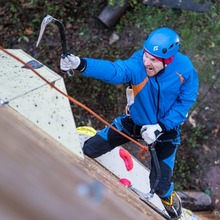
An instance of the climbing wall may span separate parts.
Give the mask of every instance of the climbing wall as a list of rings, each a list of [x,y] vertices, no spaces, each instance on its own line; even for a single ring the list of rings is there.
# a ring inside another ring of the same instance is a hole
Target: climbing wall
[[[21,50],[13,50],[5,50],[9,53],[0,50],[0,101],[1,105],[8,105],[39,127],[45,132],[77,155],[83,158],[83,154],[79,142],[78,134],[76,132],[76,128],[70,105],[68,98],[60,93],[49,84],[43,80],[30,69],[25,66],[24,64],[17,60],[12,56],[10,54],[20,58],[24,62],[30,64],[36,71],[50,83],[52,83],[60,90],[66,94],[66,90],[63,78],[45,66],[34,59],[23,51]]]

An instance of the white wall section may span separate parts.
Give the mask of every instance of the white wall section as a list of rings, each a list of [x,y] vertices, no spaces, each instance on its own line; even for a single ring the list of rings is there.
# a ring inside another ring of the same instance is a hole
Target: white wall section
[[[79,139],[76,129],[75,123],[68,98],[62,95],[34,73],[31,69],[25,68],[23,64],[3,51],[0,51],[0,96],[1,104],[7,104],[32,122],[55,139],[77,155],[83,158],[82,150],[80,146]],[[54,85],[63,92],[67,94],[64,82],[62,77],[43,65],[43,66],[35,70],[48,81],[55,84]],[[34,59],[23,51],[11,49],[8,52],[16,56],[26,63]]]

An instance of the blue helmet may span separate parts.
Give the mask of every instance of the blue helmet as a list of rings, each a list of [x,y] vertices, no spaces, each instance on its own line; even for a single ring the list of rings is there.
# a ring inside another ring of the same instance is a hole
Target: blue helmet
[[[150,34],[144,43],[144,49],[149,53],[154,56],[165,59],[167,59],[173,56],[175,56],[179,49],[180,45],[180,40],[179,36],[176,32],[169,28],[164,27],[162,28],[157,29],[151,33]]]

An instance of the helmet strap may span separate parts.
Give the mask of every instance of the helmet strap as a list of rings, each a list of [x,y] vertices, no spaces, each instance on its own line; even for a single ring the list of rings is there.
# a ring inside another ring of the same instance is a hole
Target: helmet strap
[[[165,59],[162,59],[164,69],[166,66]]]
[[[165,67],[159,71],[155,76],[159,76],[159,75],[163,74],[164,70],[165,72]]]
[[[165,69],[167,65],[165,61],[166,60],[162,58],[163,67],[164,68],[160,70],[156,75],[157,76],[161,75],[165,70]]]

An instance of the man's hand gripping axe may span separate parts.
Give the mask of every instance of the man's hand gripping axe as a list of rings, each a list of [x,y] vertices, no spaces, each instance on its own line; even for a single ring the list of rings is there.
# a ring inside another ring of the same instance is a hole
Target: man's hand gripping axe
[[[39,36],[36,45],[37,48],[39,44],[43,35],[45,28],[47,25],[48,24],[51,22],[58,26],[60,34],[62,50],[63,54],[62,53],[62,58],[63,58],[70,54],[67,49],[67,47],[65,31],[64,25],[58,20],[49,15],[47,15],[43,20],[41,24],[41,26]],[[68,70],[70,71],[63,72],[67,74],[69,76],[73,76],[73,72],[72,70]]]

